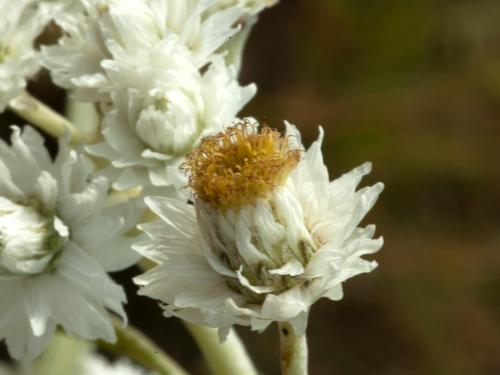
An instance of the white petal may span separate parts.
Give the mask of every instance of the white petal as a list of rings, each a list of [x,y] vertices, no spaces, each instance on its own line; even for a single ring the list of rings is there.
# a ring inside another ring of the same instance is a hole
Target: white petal
[[[240,268],[237,272],[237,276],[240,283],[245,287],[254,292],[258,294],[268,293],[272,292],[276,289],[275,288],[271,286],[256,286],[252,285],[249,281],[242,273],[242,268]]]
[[[45,333],[47,324],[51,313],[51,306],[52,304],[50,291],[47,287],[48,285],[43,281],[44,277],[40,277],[35,280],[26,283],[26,286],[23,291],[24,295],[25,305],[27,313],[34,336],[41,336]]]
[[[284,275],[295,276],[300,275],[304,273],[304,268],[300,262],[296,260],[291,260],[278,269],[275,269],[269,270],[269,273],[273,275]]]
[[[75,193],[61,198],[58,207],[62,220],[72,226],[75,226],[87,218],[98,213],[104,206],[107,195],[108,183],[106,178],[98,177],[81,192]]]
[[[37,198],[44,204],[46,208],[52,211],[55,209],[57,199],[58,195],[58,183],[52,175],[46,171],[41,171],[40,175],[37,180],[35,185],[34,192]]]
[[[12,176],[9,170],[5,164],[0,159],[0,192],[4,195],[14,198],[21,198],[26,197],[24,193],[20,188],[16,186],[12,180]]]

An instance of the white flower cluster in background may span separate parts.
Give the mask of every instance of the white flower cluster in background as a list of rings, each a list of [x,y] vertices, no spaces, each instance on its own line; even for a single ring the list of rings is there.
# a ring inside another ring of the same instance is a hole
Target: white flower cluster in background
[[[89,163],[84,156],[69,148],[66,138],[61,138],[57,158],[53,161],[44,146],[43,138],[32,128],[26,126],[23,131],[14,126],[11,147],[2,141],[0,147],[0,298],[0,338],[5,339],[10,353],[15,358],[34,358],[42,351],[58,326],[62,326],[66,331],[80,338],[114,340],[115,334],[107,309],[127,318],[122,306],[126,299],[123,289],[108,276],[107,272],[126,268],[138,260],[130,248],[133,238],[123,235],[136,224],[138,212],[130,202],[106,208],[109,183],[104,177],[93,178]]]
[[[39,110],[40,106],[23,93],[28,81],[44,66],[56,84],[66,89],[73,100],[93,104],[101,117],[99,128],[101,143],[86,145],[78,152],[71,148],[69,135],[59,139],[59,152],[53,161],[46,149],[41,136],[28,125],[23,130],[13,126],[12,145],[0,143],[0,339],[4,339],[13,358],[31,359],[41,353],[58,326],[77,338],[116,340],[108,309],[126,319],[123,304],[127,301],[123,289],[108,276],[108,272],[120,270],[135,263],[140,256],[131,250],[131,243],[137,240],[132,231],[143,212],[136,199],[113,205],[112,190],[143,189],[143,195],[150,191],[171,196],[179,195],[164,187],[182,188],[187,183],[179,168],[203,137],[218,132],[235,119],[242,108],[256,93],[256,85],[241,86],[237,78],[243,45],[250,25],[254,23],[259,12],[275,1],[159,0],[0,0],[0,114],[9,106],[15,111],[19,108],[11,103],[23,103],[21,113]],[[50,35],[60,30],[59,38],[53,45],[42,45],[38,39],[50,23]],[[97,164],[82,151],[105,160]]]
[[[231,121],[256,92],[255,84],[243,87],[238,84],[236,67],[226,65],[224,45],[241,29],[237,23],[249,10],[247,4],[229,4],[217,10],[217,2],[208,0],[144,0],[98,1],[85,0],[82,12],[74,15],[73,22],[62,22],[65,33],[57,45],[44,47],[44,62],[56,83],[72,91],[76,98],[99,103],[105,113],[102,125],[103,143],[88,148],[89,152],[110,161],[110,166],[103,172],[114,181],[113,187],[122,190],[137,186],[167,186],[180,179],[177,169],[185,157],[205,134],[221,130],[224,125]]]
[[[290,322],[299,335],[304,332],[310,306],[322,296],[336,301],[342,298],[342,283],[349,278],[373,270],[377,264],[360,258],[381,249],[382,238],[373,239],[375,226],[358,227],[359,223],[374,204],[384,185],[380,183],[356,191],[362,177],[370,172],[371,164],[365,164],[331,182],[320,149],[324,133],[305,153],[297,129],[288,123],[285,138],[269,128],[264,128],[259,132],[257,123],[246,119],[222,133],[206,138],[184,166],[190,176],[189,182],[194,194],[194,206],[165,197],[147,197],[147,206],[162,219],[141,226],[151,239],[134,245],[135,249],[159,265],[134,280],[142,287],[139,293],[160,300],[167,316],[177,316],[192,322],[219,328],[223,337],[233,324],[249,325],[255,330],[262,330],[274,321]]]
[[[138,50],[160,48],[157,44],[167,37],[175,37],[178,43],[188,50],[195,66],[200,68],[207,64],[220,46],[239,30],[234,25],[245,9],[234,5],[212,15],[206,11],[214,1],[206,0],[82,0],[84,8],[81,13],[75,13],[71,22],[65,22],[61,24],[66,34],[60,40],[58,45],[45,47],[43,51],[45,64],[50,71],[55,82],[65,88],[72,89],[77,97],[90,101],[99,101],[108,99],[115,83],[107,73],[103,61],[115,59],[118,48],[132,59]]]
[[[242,87],[237,83],[235,69],[226,67],[221,56],[214,57],[206,72],[202,75],[193,63],[187,49],[174,38],[168,38],[159,43],[158,48],[140,50],[135,57],[126,56],[122,50],[115,61],[108,61],[107,67],[117,86],[117,90],[112,93],[113,107],[103,119],[103,134],[105,142],[87,148],[92,154],[108,159],[111,164],[106,173],[115,181],[114,188],[121,190],[141,185],[166,186],[179,179],[178,168],[184,159],[202,137],[215,131],[219,131],[224,125],[233,120],[242,107],[252,98],[255,92],[255,86]]]

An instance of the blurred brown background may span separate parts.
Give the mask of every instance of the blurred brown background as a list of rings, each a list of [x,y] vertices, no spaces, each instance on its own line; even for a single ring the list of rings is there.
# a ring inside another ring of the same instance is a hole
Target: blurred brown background
[[[316,137],[318,123],[326,129],[326,142],[323,149],[331,175],[338,176],[366,160],[374,161],[374,170],[367,183],[382,180],[387,187],[366,223],[375,222],[387,243],[376,257],[381,266],[373,273],[350,280],[345,285],[345,299],[337,303],[323,301],[313,307],[309,330],[312,374],[500,374],[500,167],[500,2],[493,0],[345,0],[303,1],[283,0],[281,5],[264,14],[251,39],[247,50],[245,80],[256,80],[260,93],[246,111],[265,118],[274,125],[285,119],[297,124],[310,142]],[[250,338],[264,368],[270,374],[276,373],[274,331]]]
[[[387,244],[375,257],[381,266],[374,272],[348,281],[345,285],[345,298],[339,302],[321,301],[312,308],[309,330],[311,375],[393,374],[500,374],[500,64],[500,1],[490,0],[281,0],[281,4],[263,14],[248,43],[242,80],[259,84],[259,94],[242,113],[257,117],[279,128],[285,118],[300,127],[307,145],[316,137],[319,123],[326,129],[326,140],[323,149],[332,178],[368,160],[374,162],[374,171],[364,184],[382,180],[387,188],[365,223],[376,223]],[[128,284],[129,308],[132,323],[142,328],[183,364],[197,374],[207,374],[197,349],[178,321],[163,319],[155,302],[137,297],[128,277],[138,272],[131,269],[118,277]],[[273,326],[261,335],[239,329],[263,374],[279,374],[277,331]],[[57,107],[62,108],[62,102],[42,76],[30,89]],[[16,120],[4,116],[3,122]]]

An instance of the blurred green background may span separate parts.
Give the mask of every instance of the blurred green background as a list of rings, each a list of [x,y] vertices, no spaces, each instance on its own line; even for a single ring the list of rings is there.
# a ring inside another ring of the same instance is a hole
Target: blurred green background
[[[245,54],[242,82],[257,82],[260,92],[242,114],[255,116],[273,126],[281,128],[284,118],[298,125],[307,145],[317,137],[319,124],[327,132],[323,149],[332,178],[368,160],[374,162],[374,170],[363,184],[384,181],[387,188],[364,223],[376,223],[387,244],[375,257],[381,266],[374,272],[348,281],[345,285],[345,298],[339,302],[321,301],[312,308],[309,330],[311,375],[390,374],[500,374],[500,90],[500,1],[492,0],[281,0],[280,4],[262,15],[251,36]],[[128,285],[131,322],[144,330],[197,375],[207,373],[197,349],[178,321],[163,318],[155,302],[137,297],[129,279],[137,270],[129,270],[118,277]],[[263,374],[279,374],[277,331],[273,326],[261,335],[239,329]],[[61,109],[62,103],[43,75],[30,89],[43,99]],[[4,116],[3,122],[17,119]]]

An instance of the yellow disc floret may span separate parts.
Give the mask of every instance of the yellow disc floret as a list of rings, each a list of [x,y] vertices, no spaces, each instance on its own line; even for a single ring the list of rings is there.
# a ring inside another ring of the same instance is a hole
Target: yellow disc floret
[[[189,155],[185,164],[181,167],[189,176],[189,184],[198,198],[213,205],[215,208],[224,210],[254,203],[258,198],[264,198],[277,186],[283,184],[287,176],[299,162],[301,154],[300,149],[292,149],[288,139],[282,136],[279,132],[268,127],[262,127],[259,133],[255,124],[246,121],[242,121],[215,135],[204,138],[199,146]]]

